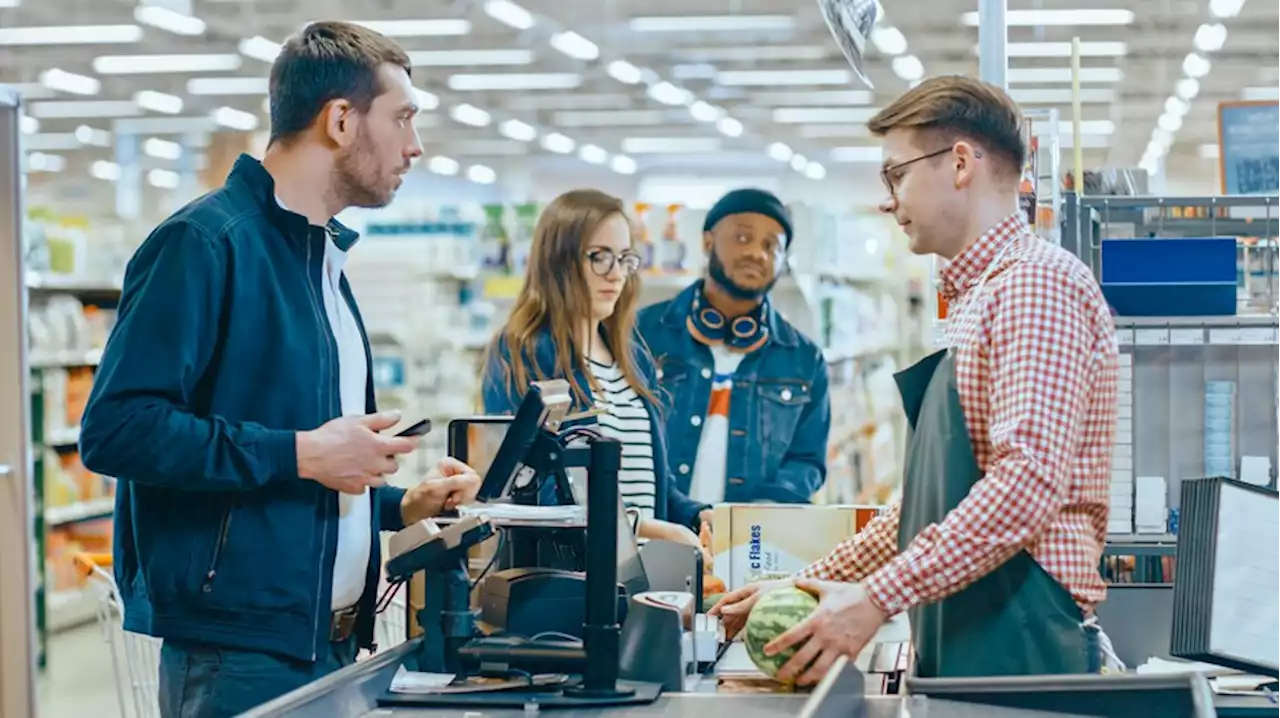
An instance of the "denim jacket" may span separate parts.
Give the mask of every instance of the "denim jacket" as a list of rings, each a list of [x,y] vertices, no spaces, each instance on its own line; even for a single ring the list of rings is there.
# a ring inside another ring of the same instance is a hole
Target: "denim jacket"
[[[646,406],[652,429],[652,441],[655,476],[655,518],[690,527],[696,531],[699,524],[699,512],[709,506],[693,501],[678,487],[668,468],[670,464],[666,459],[666,440],[659,408],[641,397]],[[482,397],[484,413],[492,415],[514,414],[525,391],[507,385],[501,363],[495,357],[486,364],[482,378]],[[539,335],[533,350],[535,367],[530,367],[532,375],[552,379],[559,378],[555,365],[555,347],[549,331]],[[643,380],[652,391],[656,385],[656,374],[653,358],[637,338],[634,355],[635,362]],[[584,405],[575,397],[571,413],[581,412],[594,406],[589,384],[580,370],[575,370],[574,378],[587,394],[587,401]],[[499,352],[509,361],[509,351],[504,339],[499,339]],[[591,420],[566,421],[561,428],[568,428]]]
[[[771,308],[765,318],[771,333],[766,345],[744,357],[735,374],[729,405],[729,429],[725,498],[727,502],[807,503],[825,481],[830,414],[827,368],[820,348],[788,323]],[[685,323],[700,284],[695,283],[670,300],[652,305],[640,311],[637,326],[656,360],[670,442],[667,455],[678,489],[688,492],[700,442],[702,423],[710,402],[714,364],[710,348],[691,337]]]

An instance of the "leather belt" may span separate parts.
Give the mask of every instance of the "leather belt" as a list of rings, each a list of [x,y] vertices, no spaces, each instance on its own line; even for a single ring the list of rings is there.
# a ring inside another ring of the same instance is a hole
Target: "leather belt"
[[[348,640],[354,633],[358,611],[358,607],[355,606],[331,613],[329,637],[330,642],[342,642]]]

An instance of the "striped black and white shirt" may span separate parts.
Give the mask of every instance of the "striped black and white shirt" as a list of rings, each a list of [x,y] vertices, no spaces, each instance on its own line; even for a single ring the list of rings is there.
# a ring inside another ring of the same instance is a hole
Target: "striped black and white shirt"
[[[596,408],[602,412],[597,416],[600,432],[622,443],[622,457],[619,475],[619,493],[626,508],[638,510],[642,519],[654,519],[656,488],[651,420],[643,401],[628,383],[616,363],[604,364],[588,358],[588,364],[593,377],[600,389],[594,397]]]

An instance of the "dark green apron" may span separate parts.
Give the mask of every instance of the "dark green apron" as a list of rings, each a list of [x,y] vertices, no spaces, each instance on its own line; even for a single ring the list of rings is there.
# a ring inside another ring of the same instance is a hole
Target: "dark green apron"
[[[937,603],[908,610],[918,676],[923,678],[1039,674],[1096,673],[1100,671],[1096,628],[1083,626],[1083,614],[1069,593],[1024,550],[962,591]],[[973,452],[957,391],[952,358],[945,349],[895,375],[909,424],[899,535],[899,550],[905,550],[922,528],[938,523],[968,495],[970,489],[983,475]]]

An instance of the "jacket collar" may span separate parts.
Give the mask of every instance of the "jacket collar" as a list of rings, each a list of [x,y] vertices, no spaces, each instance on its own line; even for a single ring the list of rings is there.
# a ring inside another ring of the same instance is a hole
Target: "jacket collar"
[[[1011,241],[1030,233],[1021,213],[1017,212],[1010,215],[988,230],[959,254],[939,272],[939,289],[944,299],[950,302],[961,296],[976,284],[1000,251]]]
[[[668,326],[677,328],[683,332],[687,331],[686,320],[692,308],[696,294],[702,290],[702,280],[697,280],[687,287],[668,303],[667,308],[662,317],[662,323]],[[776,342],[784,346],[794,347],[800,343],[796,330],[773,308],[773,302],[768,302],[761,318],[770,329],[769,343]]]
[[[280,206],[275,193],[275,180],[260,161],[247,154],[242,154],[237,160],[227,180],[227,184],[237,183],[250,192],[265,215],[289,237],[305,237],[311,225],[306,218]],[[359,240],[359,234],[343,225],[335,219],[330,219],[325,228],[337,247],[346,252]]]

